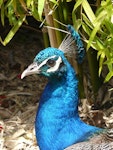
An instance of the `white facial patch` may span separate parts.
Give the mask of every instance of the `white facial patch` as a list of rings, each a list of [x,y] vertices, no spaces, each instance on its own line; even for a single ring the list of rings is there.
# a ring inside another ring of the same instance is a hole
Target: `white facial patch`
[[[55,66],[52,67],[47,70],[47,72],[53,72],[57,71],[59,67],[62,62],[62,60],[60,56],[59,57],[56,61],[56,62]]]

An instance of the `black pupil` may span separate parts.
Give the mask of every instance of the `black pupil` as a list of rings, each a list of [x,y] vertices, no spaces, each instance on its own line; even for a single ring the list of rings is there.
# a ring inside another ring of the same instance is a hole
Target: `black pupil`
[[[47,65],[51,67],[53,67],[55,64],[55,60],[50,59],[47,61]]]

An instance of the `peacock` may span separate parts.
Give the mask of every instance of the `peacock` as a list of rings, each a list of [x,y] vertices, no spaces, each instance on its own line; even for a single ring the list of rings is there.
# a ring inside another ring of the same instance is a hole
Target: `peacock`
[[[36,116],[35,125],[36,137],[40,150],[63,150],[71,145],[75,144],[74,148],[72,147],[69,149],[76,149],[78,150],[84,148],[88,140],[93,139],[93,137],[97,137],[107,131],[104,129],[89,125],[83,122],[80,118],[78,112],[79,93],[78,92],[78,81],[76,73],[74,69],[68,61],[65,54],[72,54],[72,56],[76,56],[76,60],[80,65],[82,63],[84,58],[85,52],[80,36],[74,29],[71,25],[68,25],[67,28],[69,32],[64,39],[59,47],[60,48],[49,47],[42,50],[38,53],[34,59],[34,62],[22,73],[21,77],[22,79],[26,76],[34,74],[40,75],[44,76],[48,78],[48,82],[41,96]],[[90,146],[89,150],[92,148]],[[82,145],[81,143],[85,143]],[[87,150],[87,145],[86,148]]]

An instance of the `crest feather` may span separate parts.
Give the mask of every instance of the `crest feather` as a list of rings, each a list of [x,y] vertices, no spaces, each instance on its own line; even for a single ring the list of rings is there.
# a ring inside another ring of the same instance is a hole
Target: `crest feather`
[[[63,40],[58,49],[59,49],[65,53],[66,54],[70,56],[74,54],[74,56],[77,48],[76,46],[75,39],[70,35],[72,34],[68,33]]]
[[[67,28],[69,32],[65,37],[61,44],[60,43],[59,49],[63,51],[65,53],[70,55],[70,53],[72,57],[73,55],[76,56],[77,61],[80,65],[82,63],[85,55],[85,51],[84,48],[83,43],[80,36],[73,27],[74,26],[68,25],[67,24]]]

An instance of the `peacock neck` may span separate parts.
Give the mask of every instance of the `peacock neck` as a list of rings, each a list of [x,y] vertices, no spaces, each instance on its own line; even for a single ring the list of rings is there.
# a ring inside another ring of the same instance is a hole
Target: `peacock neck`
[[[49,81],[44,91],[40,100],[40,102],[38,110],[36,117],[36,121],[35,125],[37,141],[39,142],[41,150],[62,150],[67,147],[75,143],[80,142],[85,140],[89,137],[94,133],[100,130],[101,129],[95,128],[97,127],[90,126],[81,121],[81,120],[78,114],[78,81],[74,70],[69,63],[68,65],[67,63],[67,71],[62,78],[51,78],[53,79]]]
[[[78,115],[78,81],[76,77],[76,74],[74,70],[68,62],[67,62],[66,66],[67,66],[65,74],[60,77],[53,77],[51,78],[46,86],[41,98],[39,110],[42,105],[46,107],[45,109],[47,109],[50,111],[55,110],[52,112],[54,113],[58,111],[56,110],[62,110],[66,113],[61,113],[61,115],[68,115],[72,117],[73,116]],[[48,109],[51,108],[53,108],[50,110]]]

